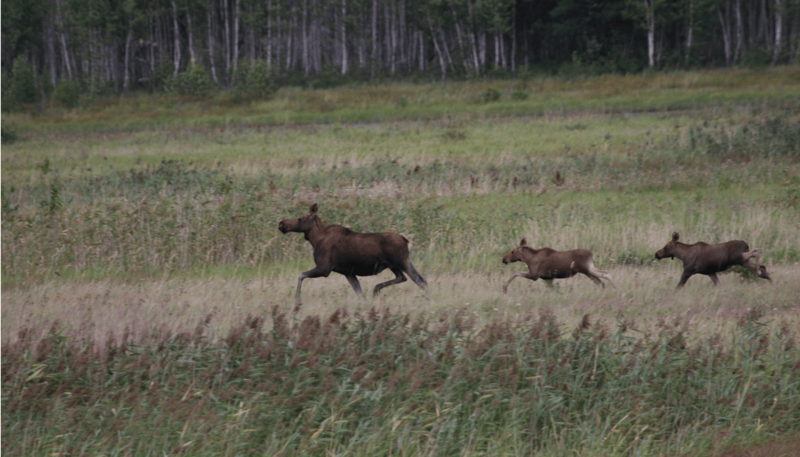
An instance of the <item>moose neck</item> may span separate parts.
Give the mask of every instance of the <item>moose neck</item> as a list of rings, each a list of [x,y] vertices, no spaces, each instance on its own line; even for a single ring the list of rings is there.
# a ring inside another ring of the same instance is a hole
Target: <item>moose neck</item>
[[[315,247],[322,237],[322,233],[325,226],[318,217],[314,217],[311,228],[303,232],[306,240],[309,241],[313,248]]]
[[[520,254],[520,258],[523,262],[527,264],[538,252],[539,251],[529,246],[524,246]]]
[[[689,245],[680,242],[676,242],[673,248],[673,256],[680,260],[684,260],[690,247]]]

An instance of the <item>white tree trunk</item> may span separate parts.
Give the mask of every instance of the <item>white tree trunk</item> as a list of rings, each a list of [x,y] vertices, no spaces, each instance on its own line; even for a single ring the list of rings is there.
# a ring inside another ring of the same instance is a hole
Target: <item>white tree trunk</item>
[[[346,7],[347,5],[346,0],[342,0],[341,21],[341,54],[342,52],[341,60],[342,58],[341,73],[342,75],[346,75],[348,71],[348,60],[347,47],[346,24]]]
[[[428,13],[427,18],[428,25],[431,31],[431,35],[436,53],[439,61],[442,75],[441,79],[443,82],[446,78],[446,66],[445,59],[439,46],[437,42],[436,38],[430,17]]]
[[[213,33],[212,20],[213,3],[212,3],[207,13],[208,44],[210,67],[212,77],[216,85],[220,86],[216,71],[216,65],[214,55],[214,51],[215,45]]]
[[[384,65],[388,65],[391,67],[393,63],[392,61],[393,57],[392,52],[392,42],[390,16],[390,9],[388,3],[384,5],[384,23],[385,39],[384,37],[385,45],[385,60]]]
[[[372,5],[372,17],[371,23],[372,35],[371,33],[372,41],[371,66],[371,77],[375,78],[376,72],[376,63],[377,59],[378,47],[377,14],[378,4],[377,0],[373,0]]]
[[[476,74],[481,75],[481,64],[479,60],[477,46],[478,48],[476,36],[474,30],[474,25],[475,23],[473,15],[472,4],[470,0],[467,0],[468,12],[469,17],[469,21],[471,25],[469,28],[469,37],[470,41],[473,60],[473,63],[475,67]]]
[[[302,22],[301,26],[302,40],[302,54],[304,74],[307,78],[310,72],[309,51],[308,41],[307,18],[308,2],[305,0],[303,1]]]
[[[495,33],[494,36],[494,58],[495,56],[494,63],[494,67],[497,68],[500,66],[500,55],[499,36],[498,38],[499,33]]]
[[[56,0],[57,11],[56,16],[56,22],[60,30],[60,43],[62,48],[64,65],[65,64],[68,76],[69,79],[73,79],[73,70],[70,61],[69,51],[68,51],[66,34],[64,32],[64,27],[61,10],[61,4],[60,0]]]
[[[512,73],[516,71],[515,58],[517,50],[516,29],[516,6],[514,12],[515,13],[512,17],[512,43],[510,59],[511,61],[511,69]]]
[[[730,65],[731,59],[731,44],[730,29],[730,25],[727,19],[728,12],[726,7],[726,13],[724,16],[722,10],[719,6],[717,9],[718,17],[720,21],[722,30],[723,41],[726,65]]]
[[[293,38],[295,33],[297,20],[294,5],[292,8],[292,16],[290,20],[291,24],[287,32],[287,45],[286,68],[288,72],[293,66],[294,45]]]
[[[504,70],[507,68],[507,62],[505,49],[504,38],[502,33],[499,34],[500,53],[501,61],[501,65]]]
[[[232,38],[233,42],[233,69],[234,73],[238,68],[239,50],[239,12],[240,0],[235,0],[233,15],[233,34]],[[233,84],[233,80],[231,79],[231,80]]]
[[[741,12],[741,0],[736,0],[735,10],[736,16],[736,46],[733,58],[734,62],[740,62],[742,61],[744,33],[744,29]]]
[[[267,1],[267,22],[266,57],[267,65],[271,68],[273,64],[272,57],[273,47],[272,16],[271,0]]]
[[[132,38],[132,24],[129,23],[129,26],[126,38],[124,65],[123,90],[127,92],[130,87],[131,65],[131,47],[133,39]]]
[[[418,31],[419,49],[419,68],[421,72],[425,72],[425,58],[424,39],[424,35],[422,31]]]
[[[651,69],[655,66],[655,32],[654,9],[653,0],[644,0],[647,29],[648,57],[648,64]]]
[[[689,0],[688,23],[687,29],[686,48],[686,62],[688,65],[692,46],[693,34],[693,4],[694,0]]]
[[[775,0],[775,38],[774,51],[772,63],[772,66],[776,65],[781,53],[782,37],[782,23],[783,9],[782,0]]]
[[[173,75],[177,75],[180,69],[181,52],[180,45],[180,36],[178,22],[178,13],[177,6],[175,0],[172,0],[171,3],[173,11],[174,40],[174,70]]]
[[[251,23],[248,27],[249,33],[248,32],[249,50],[249,55],[250,63],[253,64],[255,60],[256,56],[256,41],[255,34],[256,36],[255,24]],[[249,16],[250,18],[254,17],[254,9],[252,1],[249,5]]]
[[[231,75],[231,66],[230,25],[228,8],[228,0],[222,0],[222,17],[224,25],[224,45],[225,67],[225,73],[226,79],[225,81],[226,87],[230,87]]]
[[[481,68],[485,68],[486,64],[487,51],[486,38],[486,32],[482,30],[478,35],[479,57],[479,61]]]
[[[190,61],[192,65],[196,63],[196,58],[194,50],[193,35],[191,15],[191,11],[187,9],[187,26],[188,42]]]

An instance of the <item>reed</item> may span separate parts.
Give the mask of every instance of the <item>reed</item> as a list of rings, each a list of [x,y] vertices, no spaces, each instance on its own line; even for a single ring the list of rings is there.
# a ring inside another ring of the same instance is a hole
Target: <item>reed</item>
[[[585,315],[577,326],[566,326],[549,312],[525,313],[514,319],[498,317],[485,327],[476,327],[472,318],[462,312],[413,319],[373,308],[363,313],[343,309],[299,319],[275,309],[269,318],[247,316],[215,343],[208,333],[213,316],[202,319],[194,330],[175,333],[158,328],[142,339],[128,334],[102,345],[89,338],[66,338],[56,325],[41,338],[21,329],[17,342],[3,344],[3,403],[4,455],[96,454],[105,453],[138,455],[167,452],[186,452],[195,455],[231,455],[254,452],[279,455],[382,454],[534,454],[629,455],[707,453],[761,437],[796,432],[799,389],[795,327],[766,328],[755,311],[745,315],[731,332],[709,334],[690,342],[682,322],[662,322],[651,328],[635,327],[625,319],[605,324]],[[271,330],[263,330],[264,320],[271,319]]]

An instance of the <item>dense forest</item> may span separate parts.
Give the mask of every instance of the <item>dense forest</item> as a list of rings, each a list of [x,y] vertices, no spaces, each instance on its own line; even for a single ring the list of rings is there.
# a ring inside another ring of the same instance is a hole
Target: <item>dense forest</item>
[[[537,72],[560,74],[634,73],[648,68],[661,69],[771,65],[796,62],[800,56],[800,0],[237,0],[3,0],[2,5],[2,65],[5,101],[35,102],[44,99],[62,84],[75,90],[113,93],[169,87],[189,93],[232,88],[246,80],[256,85],[295,84],[317,87],[348,81],[395,78],[458,79]]]

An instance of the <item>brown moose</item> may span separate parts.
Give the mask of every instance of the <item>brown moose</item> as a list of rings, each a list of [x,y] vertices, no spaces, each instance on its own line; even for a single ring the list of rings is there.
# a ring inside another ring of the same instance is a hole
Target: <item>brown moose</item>
[[[546,281],[548,286],[552,287],[552,280],[571,277],[578,273],[582,273],[598,284],[605,288],[604,284],[599,278],[603,278],[616,288],[610,275],[603,271],[596,269],[593,262],[593,255],[591,251],[584,249],[578,249],[567,251],[558,251],[545,247],[537,250],[527,245],[527,241],[524,237],[518,246],[502,259],[504,264],[521,261],[527,264],[529,271],[516,272],[503,286],[503,292],[507,293],[508,286],[516,277],[520,276],[533,280],[542,279]]]
[[[764,266],[760,264],[761,255],[758,249],[750,251],[747,242],[740,240],[736,240],[710,245],[704,242],[700,242],[690,245],[678,242],[680,234],[674,231],[671,241],[660,250],[655,253],[655,258],[659,260],[668,257],[676,257],[683,261],[684,269],[676,289],[682,288],[688,279],[695,274],[703,274],[709,276],[716,287],[719,283],[716,273],[727,270],[733,266],[739,265],[757,272],[757,276],[771,281],[771,277]],[[755,259],[754,263],[751,259]]]
[[[293,232],[302,232],[313,248],[313,254],[316,267],[301,274],[298,280],[295,301],[300,304],[301,288],[303,280],[307,278],[328,277],[332,270],[345,276],[356,293],[361,296],[362,292],[357,276],[369,276],[376,275],[387,268],[397,275],[395,279],[378,284],[374,288],[373,295],[388,286],[406,281],[405,272],[420,288],[427,289],[427,282],[415,269],[409,258],[408,239],[396,233],[358,233],[340,225],[325,226],[317,215],[318,206],[316,202],[310,206],[310,213],[302,217],[281,220],[278,227],[282,233]]]

